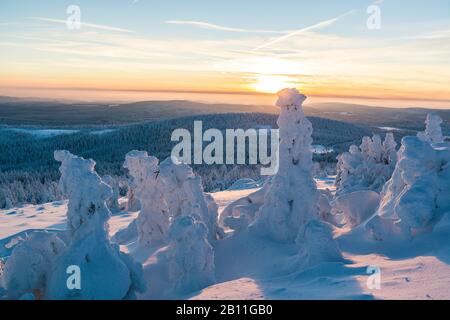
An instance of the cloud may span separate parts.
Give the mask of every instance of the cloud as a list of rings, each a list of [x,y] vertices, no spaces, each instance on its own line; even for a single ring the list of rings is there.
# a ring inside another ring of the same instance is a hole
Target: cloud
[[[290,32],[288,31],[263,30],[259,29],[246,29],[230,27],[218,25],[206,22],[198,21],[176,20],[170,20],[165,22],[169,24],[188,25],[194,26],[200,28],[213,30],[233,32],[244,33],[264,33],[281,34],[285,34]]]
[[[285,40],[294,36],[295,36],[311,31],[324,28],[329,26],[340,20],[342,18],[346,16],[355,12],[354,10],[348,12],[334,18],[326,20],[310,26],[289,33],[276,39],[270,41],[262,45],[255,48],[254,50],[259,50],[270,46],[274,44]]]
[[[127,29],[110,26],[106,25],[102,25],[84,22],[81,22],[81,27],[84,27],[96,29],[108,31],[120,32],[129,33],[133,33],[136,32],[128,29]],[[65,20],[48,18],[40,17],[30,17],[29,19],[40,21],[55,23],[61,24],[65,24],[68,22]]]

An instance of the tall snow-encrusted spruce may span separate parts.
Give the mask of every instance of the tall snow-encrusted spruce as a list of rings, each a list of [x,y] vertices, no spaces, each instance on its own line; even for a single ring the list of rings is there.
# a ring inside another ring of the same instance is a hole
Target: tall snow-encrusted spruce
[[[94,160],[87,160],[73,155],[67,151],[55,151],[55,159],[61,163],[60,172],[61,172],[60,187],[69,199],[67,216],[68,234],[68,247],[56,260],[48,284],[46,298],[51,299],[120,299],[133,298],[136,291],[144,291],[145,285],[141,277],[142,270],[141,266],[133,261],[131,257],[120,251],[118,245],[112,245],[109,240],[107,221],[110,217],[110,212],[105,202],[112,196],[112,189],[105,184],[94,170],[95,164]],[[75,290],[70,290],[67,285],[67,270],[68,266],[76,266],[80,269],[81,287]]]
[[[302,104],[306,97],[295,89],[284,89],[278,93],[279,98],[276,104],[280,109],[281,113],[277,122],[280,132],[279,163],[279,170],[272,180],[271,186],[266,195],[266,200],[258,213],[257,219],[251,228],[260,234],[278,241],[289,242],[294,242],[298,235],[300,228],[310,220],[317,218],[317,203],[319,194],[312,176],[313,165],[311,148],[312,140],[312,126],[310,122],[305,116],[302,108]]]

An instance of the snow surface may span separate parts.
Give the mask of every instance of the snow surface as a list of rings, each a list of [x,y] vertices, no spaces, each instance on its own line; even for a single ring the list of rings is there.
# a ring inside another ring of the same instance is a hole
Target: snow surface
[[[450,242],[447,237],[450,232],[450,218],[441,220],[433,232],[413,240],[412,244],[397,246],[387,243],[376,242],[366,238],[362,229],[350,232],[346,229],[339,229],[335,232],[342,252],[349,264],[335,263],[326,263],[304,271],[283,270],[282,266],[287,264],[297,252],[297,248],[289,244],[281,244],[253,237],[245,233],[215,243],[216,283],[201,290],[184,296],[191,299],[430,299],[450,299]],[[14,239],[25,234],[27,230],[64,230],[66,222],[67,201],[62,201],[33,206],[25,206],[8,210],[0,210],[0,257],[7,257],[11,252],[4,247]],[[159,281],[151,281],[150,271],[155,271],[156,259],[159,249],[135,250],[136,245],[132,243],[121,247],[122,251],[132,252],[135,258],[144,263],[144,272],[148,282],[156,285]],[[255,191],[255,189],[211,193],[219,207],[219,212],[230,203]],[[125,227],[137,217],[138,212],[124,212],[114,214],[108,222],[111,235]],[[381,270],[381,290],[372,290],[367,287],[366,282],[368,278],[367,267],[376,264]],[[317,180],[317,185],[326,184],[327,180]],[[123,203],[127,199],[121,198],[119,202]],[[138,298],[146,298],[145,294]]]

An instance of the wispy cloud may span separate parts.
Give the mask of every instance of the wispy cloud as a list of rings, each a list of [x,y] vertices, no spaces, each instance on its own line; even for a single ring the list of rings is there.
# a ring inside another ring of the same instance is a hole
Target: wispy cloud
[[[355,13],[355,10],[353,10],[331,19],[325,20],[316,24],[300,29],[289,33],[276,39],[269,41],[262,45],[255,48],[254,50],[259,50],[268,47],[272,45],[286,40],[292,37],[297,36],[304,33],[320,29],[327,27],[335,23],[345,16]]]
[[[169,24],[189,25],[200,28],[214,30],[231,32],[246,33],[261,33],[282,34],[286,34],[291,31],[278,31],[274,30],[254,29],[247,29],[231,27],[219,25],[201,21],[178,20],[169,20],[165,22]]]
[[[85,22],[81,22],[81,27],[85,27],[90,28],[108,31],[119,32],[132,33],[136,32],[135,31],[127,29],[115,27],[113,26],[103,25]],[[30,17],[29,19],[46,22],[61,24],[67,24],[66,20],[49,18],[41,17]]]

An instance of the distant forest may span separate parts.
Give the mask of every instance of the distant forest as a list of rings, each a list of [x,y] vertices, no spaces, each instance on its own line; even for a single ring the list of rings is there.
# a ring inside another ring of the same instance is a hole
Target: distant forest
[[[126,153],[133,149],[144,150],[162,160],[169,156],[174,143],[170,141],[172,131],[177,128],[186,128],[192,132],[194,120],[203,120],[203,129],[216,128],[223,131],[228,128],[240,128],[244,129],[270,126],[276,128],[277,115],[260,113],[228,113],[185,117],[173,119],[110,127],[101,134],[94,134],[93,128],[81,128],[76,133],[64,134],[46,138],[34,136],[25,130],[17,131],[6,128],[0,129],[0,208],[6,208],[24,203],[37,204],[62,199],[57,190],[57,182],[59,178],[58,163],[52,158],[55,149],[66,149],[79,156],[94,159],[97,163],[96,170],[101,175],[112,175],[126,188],[126,171],[122,166]],[[313,135],[314,143],[333,148],[334,152],[315,156],[315,161],[325,163],[335,163],[337,154],[347,150],[351,144],[359,144],[363,136],[383,132],[377,128],[365,127],[343,122],[315,117],[310,117],[314,131]],[[197,165],[193,168],[201,177],[206,191],[222,190],[228,187],[239,178],[247,178],[260,179],[258,165],[217,165],[209,166]],[[400,140],[400,134],[395,137]]]

